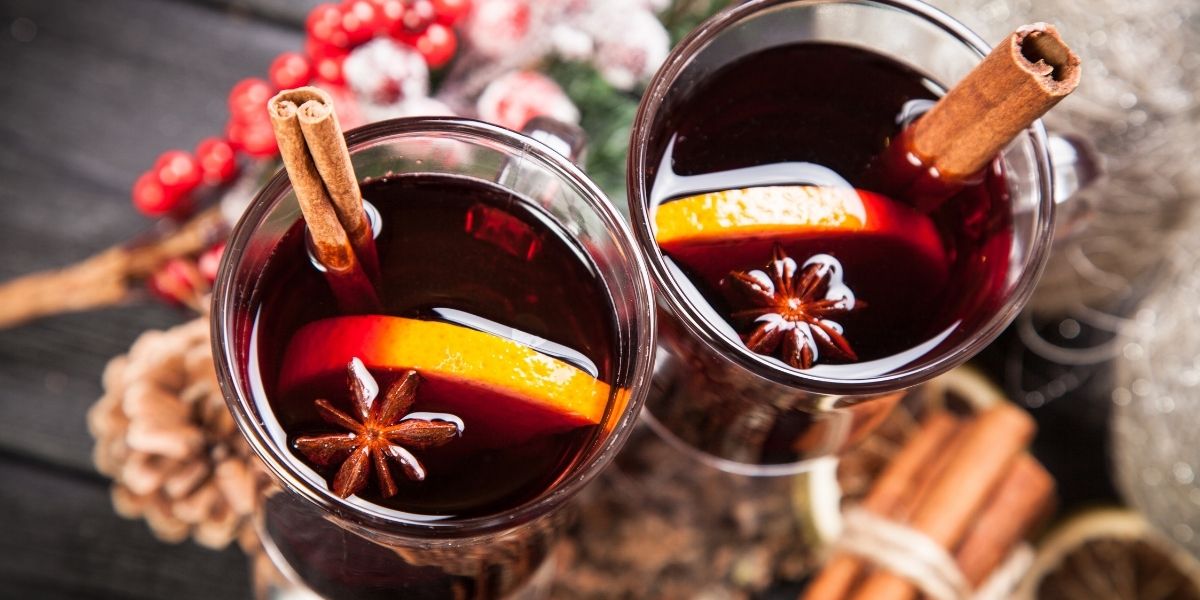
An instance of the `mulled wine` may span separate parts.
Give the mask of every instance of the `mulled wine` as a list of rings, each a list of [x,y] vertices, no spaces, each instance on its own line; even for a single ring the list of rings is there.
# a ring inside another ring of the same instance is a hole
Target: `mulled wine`
[[[918,72],[890,58],[862,49],[830,43],[796,43],[760,50],[727,64],[685,92],[667,99],[648,154],[662,159],[649,169],[656,236],[660,247],[691,283],[698,300],[709,305],[750,348],[791,365],[841,379],[878,376],[919,362],[925,356],[956,344],[1001,303],[1011,244],[1011,210],[1007,182],[1000,160],[932,211],[919,210],[922,198],[897,196],[879,167],[879,160],[908,122],[933,103],[942,90]]]
[[[376,242],[382,276],[377,286],[383,309],[379,314],[344,314],[326,282],[307,254],[304,222],[296,222],[278,244],[258,283],[260,303],[256,327],[258,368],[271,411],[285,432],[295,461],[317,472],[339,496],[354,495],[389,511],[396,520],[415,522],[476,517],[500,513],[537,497],[555,485],[596,437],[609,402],[615,322],[609,294],[587,252],[535,203],[491,182],[457,175],[404,174],[363,181],[362,197],[378,209],[381,217]],[[374,454],[345,440],[363,441],[373,435],[386,437],[380,466]],[[342,473],[361,451],[361,474],[352,489]],[[358,396],[367,396],[371,410],[361,410]]]

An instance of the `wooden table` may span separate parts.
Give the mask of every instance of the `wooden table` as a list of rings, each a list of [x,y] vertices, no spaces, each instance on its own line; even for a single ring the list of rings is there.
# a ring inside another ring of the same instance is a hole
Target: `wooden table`
[[[282,51],[301,49],[303,20],[314,0],[2,0],[0,14],[0,279],[70,263],[136,234],[150,223],[129,204],[129,186],[166,148],[192,148],[199,139],[219,133],[225,121],[227,91],[244,76],[263,76],[272,58]],[[94,471],[84,413],[101,392],[100,374],[108,358],[124,352],[140,332],[182,321],[184,314],[149,301],[124,308],[48,319],[0,333],[0,597],[49,599],[118,598],[226,599],[250,597],[245,559],[237,549],[216,553],[189,543],[168,546],[154,539],[143,521],[126,521],[114,513],[108,497],[108,480]],[[1081,428],[1071,415],[1061,417],[1038,415],[1044,429],[1039,452],[1062,481],[1084,481],[1066,504],[1110,498],[1101,452],[1091,461],[1079,459],[1078,448],[1102,445],[1102,425]]]
[[[190,148],[203,137],[220,133],[225,121],[227,92],[241,77],[262,76],[277,53],[302,48],[304,15],[317,0],[54,0],[3,0],[0,11],[0,279],[69,263],[134,235],[150,223],[133,209],[128,197],[131,183],[162,151],[173,147]],[[99,376],[108,358],[125,351],[141,330],[178,323],[184,315],[153,302],[124,308],[50,319],[0,333],[0,597],[49,599],[126,598],[224,599],[249,597],[249,581],[242,554],[233,549],[218,554],[189,543],[173,546],[157,542],[142,521],[126,521],[112,512],[106,479],[95,472],[91,462],[92,441],[85,426],[85,410],[101,393]]]

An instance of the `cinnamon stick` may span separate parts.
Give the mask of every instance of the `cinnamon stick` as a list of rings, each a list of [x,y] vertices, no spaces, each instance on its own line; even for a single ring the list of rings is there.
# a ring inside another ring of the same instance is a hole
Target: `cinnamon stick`
[[[890,517],[901,523],[907,523],[916,509],[922,504],[929,495],[936,483],[967,440],[971,432],[965,424],[955,430],[951,436],[944,444],[942,449],[937,455],[933,456],[927,466],[921,470],[913,480],[913,484],[904,500],[896,506]]]
[[[959,420],[945,411],[940,411],[928,417],[883,471],[862,503],[863,508],[885,517],[893,517],[897,507],[903,504],[910,494],[915,480],[934,457],[942,453],[946,444],[961,427]],[[863,561],[857,557],[846,553],[837,553],[830,559],[817,577],[807,588],[803,597],[806,600],[826,600],[842,598],[851,591],[858,578],[866,570]]]
[[[1050,474],[1030,455],[1022,453],[1000,485],[996,493],[978,517],[955,554],[955,560],[970,586],[978,586],[1005,560],[1012,551],[1047,514],[1053,503],[1055,484]]]
[[[881,160],[889,191],[917,203],[919,209],[930,210],[990,164],[1009,142],[1076,88],[1081,74],[1080,59],[1063,40],[1054,25],[1035,23],[1017,29],[995,48],[925,114],[898,136]]]
[[[314,163],[320,175],[339,221],[349,238],[356,255],[369,277],[378,282],[379,266],[372,228],[364,210],[358,179],[355,175],[346,142],[330,98],[326,92],[317,88],[300,88],[293,91],[312,95],[311,99],[299,105],[298,119]]]
[[[1028,444],[1034,432],[1033,422],[1027,414],[1012,405],[1000,404],[981,414],[968,427],[965,440],[931,488],[927,496],[915,510],[908,526],[925,534],[929,539],[945,548],[953,548],[962,539],[974,517],[1009,471],[1015,459]],[[910,582],[890,572],[874,571],[857,589],[852,597],[856,600],[912,600],[918,592]]]
[[[326,120],[333,127],[323,126],[314,129],[311,146],[299,120],[300,107],[310,103],[329,104],[329,96],[317,88],[308,87],[282,91],[269,101],[268,108],[281,156],[306,223],[313,254],[325,269],[325,274],[340,307],[349,312],[371,312],[377,310],[379,304],[371,278],[364,268],[348,234],[339,218],[325,181],[314,159],[310,146],[329,148],[336,143],[323,138],[327,136],[341,137],[335,116]],[[334,179],[355,178],[352,173],[336,173]],[[327,165],[327,169],[337,171],[335,167]],[[363,207],[359,198],[359,213]],[[342,167],[349,166],[348,158]]]

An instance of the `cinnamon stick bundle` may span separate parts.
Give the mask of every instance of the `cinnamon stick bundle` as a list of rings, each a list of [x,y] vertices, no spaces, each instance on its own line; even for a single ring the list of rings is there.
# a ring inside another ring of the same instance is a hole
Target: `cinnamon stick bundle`
[[[869,512],[915,529],[943,548],[952,556],[968,585],[975,586],[987,578],[1047,512],[1053,500],[1053,479],[1024,449],[1035,431],[1031,419],[1021,410],[1003,403],[967,421],[940,410],[930,415],[881,474],[861,506]],[[919,592],[914,583],[873,565],[861,557],[843,552],[835,554],[801,596],[806,600],[898,600],[915,598]]]
[[[1073,91],[1079,84],[1081,73],[1080,59],[1063,40],[1054,26],[1046,23],[1036,23],[1019,27],[994,49],[926,113],[899,135],[880,159],[881,173],[876,174],[889,193],[912,200],[923,210],[931,210],[975,177],[1019,134]]]
[[[365,214],[356,176],[353,171],[347,147],[328,94],[316,87],[304,87],[280,92],[269,101],[268,108],[281,156],[306,223],[313,253],[324,268],[326,277],[341,309],[350,312],[376,312],[380,307],[374,284],[379,278],[378,260],[371,228]]]

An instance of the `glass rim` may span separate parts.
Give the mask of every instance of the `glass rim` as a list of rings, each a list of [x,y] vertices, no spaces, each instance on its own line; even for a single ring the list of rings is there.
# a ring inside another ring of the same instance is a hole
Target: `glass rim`
[[[834,395],[857,395],[883,393],[913,386],[962,364],[995,339],[1019,313],[1030,297],[1048,260],[1054,221],[1053,181],[1046,130],[1040,118],[1025,131],[1035,158],[1039,198],[1037,231],[1029,249],[1027,263],[1001,309],[971,335],[966,336],[952,348],[931,361],[922,362],[888,374],[860,379],[840,379],[813,375],[781,365],[751,351],[745,345],[722,334],[704,316],[673,276],[655,239],[650,212],[647,167],[652,162],[647,155],[653,124],[671,87],[699,53],[723,32],[766,9],[779,7],[830,4],[862,5],[894,10],[914,16],[934,25],[983,58],[992,50],[980,36],[946,13],[918,0],[751,0],[743,4],[724,9],[697,27],[676,46],[648,84],[641,101],[633,124],[627,166],[627,191],[634,232],[651,268],[659,298],[684,325],[688,332],[711,350],[729,358],[747,370],[777,383],[812,392]]]
[[[265,217],[292,188],[283,168],[259,191],[232,230],[214,287],[211,327],[214,356],[220,388],[242,434],[272,473],[306,500],[344,521],[392,536],[420,538],[430,536],[466,537],[506,530],[548,514],[578,492],[612,461],[632,432],[648,392],[653,369],[656,328],[653,289],[647,266],[629,227],[606,195],[575,164],[542,142],[490,123],[460,117],[409,117],[371,123],[345,133],[350,154],[394,138],[452,133],[473,141],[493,142],[539,162],[561,179],[575,186],[620,248],[620,254],[636,279],[631,285],[635,324],[633,338],[617,334],[617,345],[630,347],[626,405],[591,457],[541,495],[506,511],[488,515],[418,523],[398,520],[357,507],[335,496],[326,485],[318,485],[297,473],[285,451],[273,441],[258,418],[238,375],[243,369],[233,352],[235,296],[239,293],[236,268],[249,243]]]

